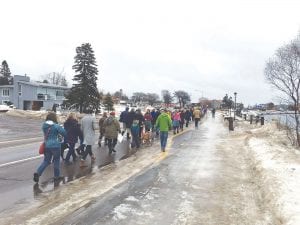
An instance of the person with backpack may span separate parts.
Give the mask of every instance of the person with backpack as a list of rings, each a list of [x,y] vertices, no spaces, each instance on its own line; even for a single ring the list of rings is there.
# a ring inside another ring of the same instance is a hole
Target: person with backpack
[[[40,177],[44,171],[51,163],[52,157],[53,159],[54,177],[54,181],[58,181],[62,178],[60,175],[60,162],[61,146],[61,142],[59,142],[59,138],[60,134],[64,138],[66,138],[66,132],[64,128],[58,124],[56,115],[53,111],[47,114],[46,121],[42,124],[42,128],[44,136],[45,146],[44,159],[43,161],[37,169],[38,170],[34,173],[33,178],[34,182],[38,183]]]
[[[143,132],[145,119],[141,111],[141,109],[137,109],[135,113],[135,115],[134,120],[138,120],[139,122],[140,129],[139,132],[139,138],[143,137],[142,136],[142,134]]]
[[[140,146],[140,139],[139,135],[140,131],[139,121],[138,120],[134,120],[131,127],[132,140],[131,145],[132,148],[136,147],[138,149]]]

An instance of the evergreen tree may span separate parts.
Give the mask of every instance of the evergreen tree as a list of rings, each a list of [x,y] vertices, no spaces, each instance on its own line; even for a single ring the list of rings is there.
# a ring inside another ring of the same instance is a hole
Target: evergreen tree
[[[113,106],[114,105],[111,94],[109,93],[105,96],[104,100],[103,104],[104,104],[106,110],[108,111],[112,111],[114,109]]]
[[[0,85],[8,85],[13,83],[13,78],[12,78],[10,70],[8,65],[5,59],[2,63],[0,71]]]
[[[75,63],[72,68],[76,71],[73,79],[74,83],[70,91],[66,96],[67,100],[66,103],[70,105],[77,104],[80,112],[81,112],[87,109],[92,109],[98,111],[100,101],[100,97],[96,82],[97,80],[98,69],[97,68],[95,56],[91,46],[89,43],[85,43],[78,47],[76,49]]]

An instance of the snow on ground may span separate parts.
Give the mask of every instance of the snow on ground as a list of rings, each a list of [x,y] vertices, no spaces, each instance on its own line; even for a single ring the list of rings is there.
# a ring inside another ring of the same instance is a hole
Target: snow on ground
[[[290,144],[285,131],[277,128],[275,123],[266,123],[264,126],[252,124],[241,120],[235,123],[235,130],[228,135],[238,137],[232,140],[237,142],[244,141],[244,146],[241,150],[247,151],[247,155],[251,156],[251,167],[253,164],[253,173],[256,177],[259,183],[259,192],[261,192],[262,198],[266,201],[268,206],[273,212],[279,224],[296,225],[300,225],[300,150]],[[135,157],[130,158],[121,163],[123,167],[122,172],[124,173],[125,167],[134,174],[138,172],[149,163],[149,157],[154,161],[153,151],[150,155],[145,154],[141,157],[147,157],[144,161],[139,158],[139,163],[133,168],[132,164],[124,165],[126,161],[133,161],[136,163]],[[45,118],[46,113],[42,112],[15,110],[8,111],[9,115],[21,116],[27,118]],[[92,199],[95,195],[99,196],[100,193],[90,193],[88,194],[83,192],[80,197],[81,201],[77,202],[71,196],[68,203],[75,204],[84,205],[88,199]],[[52,210],[54,216],[58,211],[62,212],[61,207],[67,210],[66,201],[58,203]],[[125,204],[118,211],[118,216],[121,217],[127,209]],[[113,186],[115,182],[121,178],[116,175],[116,180],[108,185],[107,190]],[[133,174],[129,173],[122,179],[124,180]],[[67,188],[62,191],[72,191],[70,187]],[[132,198],[127,198],[128,202],[136,200]],[[237,143],[231,143],[233,147]],[[77,186],[75,181],[73,187]],[[110,174],[110,180],[113,180]],[[117,166],[118,170],[121,167]],[[182,212],[179,209],[178,213]],[[95,186],[99,185],[98,182]]]
[[[237,133],[243,134],[248,133],[246,140],[246,144],[249,152],[253,157],[252,159],[255,166],[253,169],[261,182],[261,188],[269,207],[274,207],[275,216],[278,218],[279,224],[298,225],[300,224],[300,150],[290,144],[285,131],[277,128],[275,123],[269,123],[264,126],[247,124],[250,122],[242,122],[240,121],[236,130]]]

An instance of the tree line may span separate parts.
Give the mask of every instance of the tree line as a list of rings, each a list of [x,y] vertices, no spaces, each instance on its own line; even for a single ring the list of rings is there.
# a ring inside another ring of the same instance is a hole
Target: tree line
[[[74,82],[69,92],[65,96],[67,100],[64,103],[69,106],[76,105],[79,111],[82,112],[88,109],[98,110],[101,102],[101,100],[108,109],[112,109],[113,102],[113,98],[117,98],[120,100],[124,100],[129,101],[134,104],[138,104],[145,103],[150,105],[154,105],[156,103],[161,103],[160,99],[158,94],[154,93],[134,92],[130,99],[124,93],[123,95],[122,90],[114,92],[114,94],[108,93],[105,95],[97,89],[98,72],[96,60],[95,55],[90,43],[85,43],[80,46],[76,48],[76,54],[74,58],[75,64],[74,62],[73,69],[75,70],[75,74],[73,80]],[[191,101],[190,95],[186,92],[181,90],[176,91],[172,94],[167,90],[162,90],[162,96],[163,102],[168,105],[172,103],[176,98],[181,108]]]
[[[105,104],[109,108],[111,108],[113,103],[113,99],[116,98],[123,100],[129,101],[134,104],[146,104],[153,105],[157,103],[164,103],[168,106],[176,100],[180,107],[185,107],[191,100],[190,94],[182,90],[178,90],[172,93],[168,90],[162,90],[161,94],[162,96],[162,101],[157,93],[134,92],[130,99],[121,91],[123,90],[118,91],[113,94],[108,93],[105,95],[99,91],[97,87],[98,71],[95,55],[90,43],[84,43],[80,46],[76,47],[76,54],[74,58],[74,64],[72,68],[75,72],[73,79],[73,83],[70,89],[66,94],[64,104],[67,107],[73,106],[81,112],[83,112],[89,109],[98,111],[101,102]],[[42,82],[62,86],[68,86],[64,71],[60,72],[54,72],[41,76]],[[0,70],[0,85],[6,85],[13,84],[13,79],[7,61],[3,60]]]

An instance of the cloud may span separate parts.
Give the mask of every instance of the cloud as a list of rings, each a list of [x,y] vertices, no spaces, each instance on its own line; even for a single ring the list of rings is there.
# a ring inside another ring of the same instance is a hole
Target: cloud
[[[135,91],[154,92],[160,93],[161,89],[168,89],[172,91],[182,89],[191,93],[194,100],[203,95],[210,98],[221,98],[227,93],[239,92],[240,100],[248,104],[271,101],[274,97],[269,85],[265,82],[263,72],[266,60],[273,55],[276,49],[293,38],[298,33],[300,20],[298,14],[300,7],[300,2],[289,0],[227,0],[196,1],[191,0],[183,1],[170,0],[160,1],[156,0],[150,1],[137,0],[119,1],[104,1],[88,0],[84,2],[78,0],[66,1],[11,0],[1,3],[2,10],[0,20],[4,21],[1,25],[0,60],[7,60],[13,74],[27,74],[37,79],[44,74],[64,69],[70,82],[74,74],[72,67],[74,62],[75,48],[86,42],[91,43],[96,55],[97,62],[99,66],[99,88],[112,92],[122,88],[126,92],[131,93]]]

